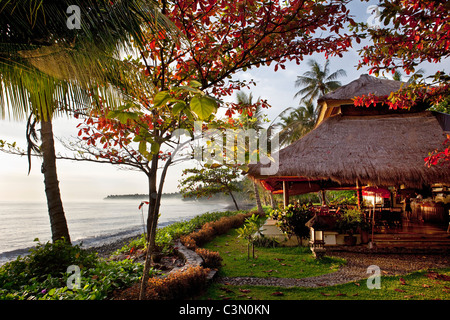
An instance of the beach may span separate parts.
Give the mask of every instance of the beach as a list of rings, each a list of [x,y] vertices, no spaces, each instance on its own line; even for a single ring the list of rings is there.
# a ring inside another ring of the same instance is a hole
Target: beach
[[[81,244],[83,248],[94,250],[93,248],[105,254],[116,250],[131,239],[138,237],[144,232],[147,213],[147,205],[139,211],[140,200],[98,200],[100,201],[72,202],[67,202],[64,206],[66,213],[70,235],[73,244]],[[29,253],[29,249],[36,246],[36,238],[43,244],[51,240],[50,226],[46,204],[42,202],[16,203],[1,201],[0,206],[0,250],[0,265]],[[197,215],[209,212],[235,210],[234,206],[227,202],[203,201],[184,201],[180,199],[163,199],[158,227],[163,227],[174,222],[192,219]],[[242,206],[243,210],[249,206]]]

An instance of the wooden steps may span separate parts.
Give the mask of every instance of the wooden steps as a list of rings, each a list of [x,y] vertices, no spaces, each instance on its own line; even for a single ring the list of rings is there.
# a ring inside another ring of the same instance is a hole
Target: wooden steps
[[[450,234],[443,233],[441,234],[375,234],[373,241],[377,247],[389,247],[422,248],[443,248],[447,247],[450,248]]]

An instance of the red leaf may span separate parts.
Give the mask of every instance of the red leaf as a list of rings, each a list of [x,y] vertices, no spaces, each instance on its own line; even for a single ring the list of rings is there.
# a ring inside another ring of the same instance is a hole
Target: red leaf
[[[252,290],[248,289],[240,289],[239,287],[239,291],[243,293],[248,293]]]

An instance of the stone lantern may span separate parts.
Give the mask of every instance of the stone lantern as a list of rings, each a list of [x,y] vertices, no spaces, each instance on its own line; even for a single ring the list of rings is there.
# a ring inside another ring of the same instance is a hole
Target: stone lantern
[[[321,215],[316,215],[308,221],[305,225],[310,228],[310,248],[315,258],[318,259],[322,258],[325,254],[326,250],[325,245],[325,239],[324,232],[328,230],[333,230],[333,226],[335,223],[335,219],[333,216]]]

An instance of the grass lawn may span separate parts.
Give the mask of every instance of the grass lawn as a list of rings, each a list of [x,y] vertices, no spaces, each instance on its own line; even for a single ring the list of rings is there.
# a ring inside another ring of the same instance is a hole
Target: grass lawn
[[[255,259],[247,259],[247,243],[245,239],[239,238],[236,229],[232,229],[231,231],[224,235],[217,237],[206,245],[204,247],[210,250],[218,251],[223,259],[223,265],[219,272],[220,276],[234,277],[243,276],[249,276],[265,278],[269,277],[302,278],[320,275],[336,271],[346,261],[342,259],[326,257],[320,261],[314,259],[309,248],[293,247],[283,247],[267,248],[255,247]]]
[[[213,283],[199,299],[207,299],[220,300],[224,299],[241,300],[431,300],[435,299],[450,300],[450,268],[437,270],[432,274],[428,270],[415,272],[404,276],[381,276],[381,289],[369,289],[365,280],[334,286],[326,286],[318,288],[291,288],[264,286],[236,286]],[[218,251],[223,259],[223,264],[218,275],[229,277],[249,276],[264,278],[268,277],[301,278],[316,276],[336,271],[340,265],[345,264],[345,260],[332,257],[325,257],[321,262],[314,259],[309,248],[293,247],[255,248],[255,259],[247,259],[247,242],[239,237],[235,228],[226,234],[218,237],[203,247],[211,250]]]
[[[224,299],[241,300],[432,300],[436,299],[443,300],[450,300],[450,268],[443,270],[437,270],[442,277],[438,278],[429,277],[428,271],[422,271],[403,276],[385,276],[381,277],[381,289],[368,289],[366,280],[333,286],[316,288],[291,288],[275,287],[253,286],[235,286],[218,284],[216,283],[210,286],[208,290],[200,299],[207,299],[220,300]]]

